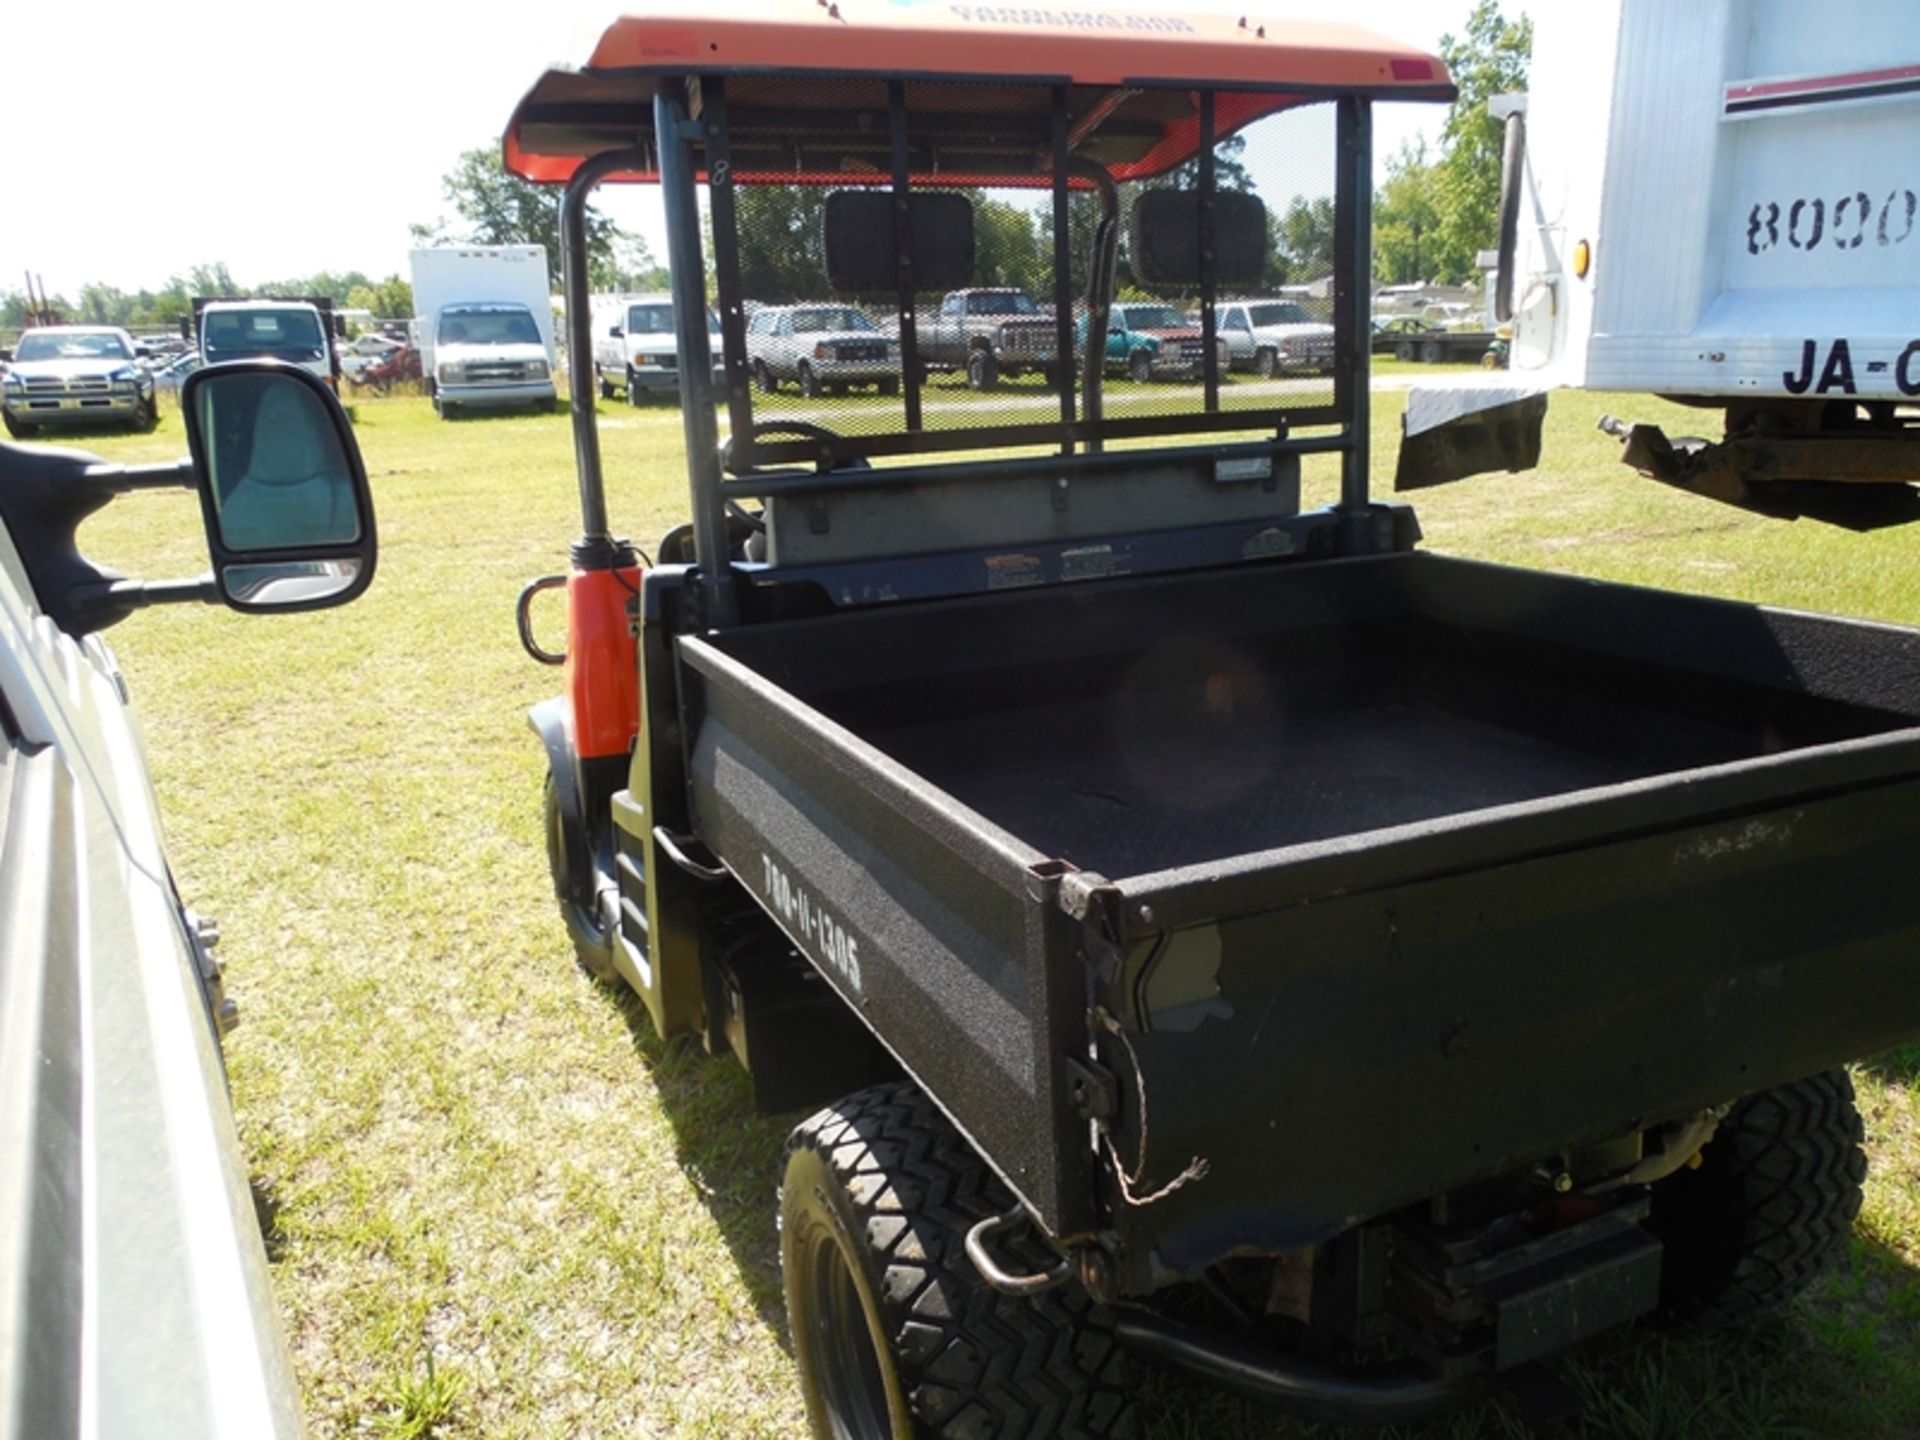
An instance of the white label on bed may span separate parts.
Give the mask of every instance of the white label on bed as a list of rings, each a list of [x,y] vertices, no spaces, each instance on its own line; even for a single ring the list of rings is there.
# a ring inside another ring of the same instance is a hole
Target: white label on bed
[[[771,856],[763,853],[763,888],[766,901],[787,927],[857,994],[862,990],[857,938],[802,885],[793,879]]]

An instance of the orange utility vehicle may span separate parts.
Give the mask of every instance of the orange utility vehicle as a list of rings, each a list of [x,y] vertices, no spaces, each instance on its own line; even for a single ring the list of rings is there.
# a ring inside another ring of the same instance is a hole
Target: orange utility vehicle
[[[827,1106],[793,1131],[781,1193],[781,1255],[796,1358],[817,1436],[1119,1436],[1130,1422],[1118,1365],[1128,1352],[1327,1419],[1399,1420],[1523,1374],[1582,1337],[1657,1309],[1695,1319],[1736,1316],[1792,1293],[1846,1237],[1865,1167],[1844,1062],[1920,1033],[1920,634],[1423,555],[1412,510],[1369,496],[1370,106],[1453,95],[1440,61],[1349,27],[1043,4],[660,0],[610,26],[583,67],[541,75],[505,134],[512,173],[565,186],[562,227],[572,373],[592,373],[584,205],[601,181],[657,181],[664,195],[692,514],[646,557],[609,527],[591,387],[576,387],[574,422],[583,526],[570,573],[529,586],[520,615],[529,650],[567,668],[563,694],[532,712],[550,762],[547,821],[552,874],[582,967],[637,991],[658,1031],[738,1054],[769,1111]],[[1215,300],[1330,275],[1336,344],[1326,375],[1229,374]],[[986,286],[1032,296],[1058,358],[982,390],[920,347],[944,294]],[[1109,378],[1110,303],[1122,285],[1164,301],[1179,364]],[[1328,196],[1338,217],[1325,251],[1274,253],[1275,212]],[[565,586],[570,639],[563,657],[534,644],[527,606],[544,586]],[[752,358],[779,350],[816,383],[756,389]],[[1303,502],[1304,460],[1326,466],[1326,504]],[[708,298],[720,314],[721,365],[710,364]]]

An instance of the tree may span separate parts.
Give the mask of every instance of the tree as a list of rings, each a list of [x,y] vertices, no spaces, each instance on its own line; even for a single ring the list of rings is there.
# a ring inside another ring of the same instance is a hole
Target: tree
[[[1331,197],[1295,196],[1285,211],[1278,215],[1269,214],[1269,227],[1272,235],[1271,250],[1281,269],[1279,283],[1300,284],[1323,278],[1332,273],[1334,267],[1336,207]]]
[[[374,287],[374,303],[369,307],[377,317],[392,319],[403,319],[412,317],[414,310],[410,283],[396,274],[387,278]]]
[[[745,297],[771,304],[817,299],[828,293],[823,234],[825,191],[822,187],[787,185],[753,185],[736,187],[735,208],[742,293]]]
[[[417,240],[429,243],[466,243],[492,245],[543,245],[556,274],[563,265],[559,225],[562,187],[538,185],[507,173],[497,143],[465,151],[443,179],[443,194],[465,223],[454,235],[444,219],[409,227]],[[622,262],[642,258],[647,269],[655,268],[643,245],[626,241],[612,221],[588,208],[585,215],[590,284],[600,290],[621,288],[622,272],[636,267]]]
[[[1051,298],[1052,255],[1050,249],[1043,251],[1032,213],[1019,205],[974,194],[975,263],[972,280],[975,285],[1019,288],[1045,301]]]
[[[1526,16],[1510,23],[1502,17],[1498,0],[1479,0],[1467,21],[1464,36],[1443,35],[1440,48],[1459,92],[1443,128],[1444,153],[1437,166],[1435,202],[1439,213],[1440,257],[1445,267],[1442,278],[1456,282],[1473,278],[1477,252],[1494,247],[1497,241],[1503,123],[1488,112],[1487,102],[1496,95],[1525,89],[1532,44],[1532,24]]]
[[[1432,269],[1441,259],[1440,213],[1435,200],[1436,179],[1423,139],[1403,146],[1398,155],[1386,161],[1387,179],[1376,197],[1374,209],[1374,265],[1376,277],[1389,284],[1419,283],[1429,278]]]

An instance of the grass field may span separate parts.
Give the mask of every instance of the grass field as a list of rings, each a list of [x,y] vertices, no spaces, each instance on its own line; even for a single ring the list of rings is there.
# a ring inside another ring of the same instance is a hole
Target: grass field
[[[181,888],[192,904],[220,917],[243,1023],[228,1045],[240,1129],[271,1223],[273,1268],[313,1431],[319,1437],[795,1436],[803,1430],[779,1302],[772,1200],[784,1123],[756,1119],[736,1067],[656,1042],[636,1008],[578,978],[550,900],[538,823],[543,758],[523,716],[558,680],[526,659],[513,636],[512,601],[526,579],[561,568],[578,523],[566,415],[439,423],[413,399],[359,403],[358,430],[380,509],[380,574],[366,598],[339,612],[260,619],[189,606],[143,613],[111,635],[143,714]],[[1590,1434],[1622,1437],[1913,1436],[1920,1420],[1920,1047],[1858,1069],[1875,1171],[1849,1266],[1793,1311],[1753,1331],[1685,1342],[1636,1331],[1592,1347],[1569,1371],[1590,1401]],[[1920,622],[1920,527],[1864,534],[1762,520],[1663,490],[1617,465],[1614,442],[1594,432],[1598,400],[1556,398],[1545,473],[1471,481],[1419,499],[1429,547],[1457,554],[1884,620]],[[604,406],[603,440],[617,525],[649,546],[685,509],[676,412]],[[206,559],[191,498],[143,493],[115,503],[82,537],[92,555],[146,577],[197,573]],[[1209,1440],[1327,1435],[1162,1378],[1140,1383],[1145,1435]],[[165,458],[185,451],[177,417],[153,435],[83,442],[114,459]],[[1463,1438],[1520,1433],[1506,1411],[1490,1405],[1413,1433]],[[1376,396],[1377,483],[1389,486],[1401,397]],[[1698,427],[1695,415],[1614,397],[1625,413]],[[1310,499],[1331,497],[1331,469],[1310,468]]]

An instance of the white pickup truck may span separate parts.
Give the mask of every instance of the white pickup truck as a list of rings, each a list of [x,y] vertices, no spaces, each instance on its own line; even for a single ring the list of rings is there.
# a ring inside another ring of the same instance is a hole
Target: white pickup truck
[[[1271,378],[1285,371],[1330,372],[1334,359],[1334,326],[1316,321],[1296,300],[1253,300],[1222,303],[1218,309],[1216,327],[1218,335],[1226,342],[1231,368],[1253,370],[1263,378]]]
[[[1512,326],[1510,374],[1480,387],[1420,387],[1409,396],[1400,488],[1537,463],[1548,392],[1560,388],[1660,394],[1723,416],[1721,439],[1670,439],[1655,425],[1607,421],[1633,467],[1674,487],[1766,513],[1813,516],[1853,525],[1920,513],[1920,392],[1920,13],[1908,0],[1857,0],[1841,13],[1788,0],[1598,0],[1537,12],[1529,94],[1494,101],[1508,128],[1496,313]]]

